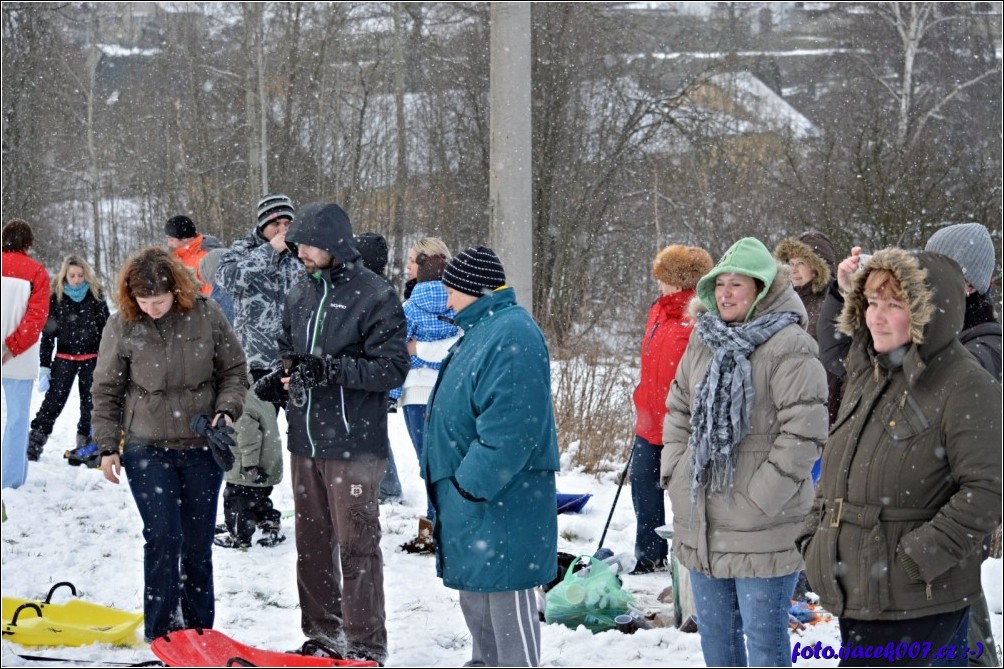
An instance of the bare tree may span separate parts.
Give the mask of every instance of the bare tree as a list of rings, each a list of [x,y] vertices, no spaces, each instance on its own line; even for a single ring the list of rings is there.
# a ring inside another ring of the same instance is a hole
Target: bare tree
[[[791,181],[817,220],[828,221],[833,235],[844,249],[854,242],[878,249],[886,245],[921,246],[936,226],[947,220],[979,220],[994,230],[1000,230],[1000,124],[1001,102],[1000,62],[996,52],[1000,29],[989,16],[972,12],[972,6],[947,3],[873,3],[859,7],[841,33],[853,56],[838,73],[834,70],[814,110],[828,136],[806,160],[794,160]],[[976,198],[961,197],[966,192]]]
[[[45,213],[51,203],[66,196],[78,179],[71,168],[64,174],[59,173],[62,168],[72,165],[72,156],[81,154],[83,147],[75,140],[80,137],[68,103],[74,89],[67,62],[81,64],[85,56],[63,37],[64,18],[58,5],[23,2],[5,2],[2,7],[3,25],[3,121],[2,202],[4,217],[21,217],[31,221],[38,239],[36,250],[45,262],[56,262],[61,251],[51,240],[66,238],[66,221],[49,220]]]

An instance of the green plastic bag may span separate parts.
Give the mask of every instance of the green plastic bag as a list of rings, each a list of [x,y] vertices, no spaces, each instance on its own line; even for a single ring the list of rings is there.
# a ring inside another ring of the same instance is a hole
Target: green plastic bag
[[[633,596],[623,588],[617,575],[602,561],[587,555],[578,557],[569,567],[562,581],[546,594],[545,619],[547,623],[559,623],[575,630],[581,624],[594,633],[616,628],[615,617],[627,612],[628,606],[633,600]],[[576,564],[588,564],[588,568],[575,572]]]

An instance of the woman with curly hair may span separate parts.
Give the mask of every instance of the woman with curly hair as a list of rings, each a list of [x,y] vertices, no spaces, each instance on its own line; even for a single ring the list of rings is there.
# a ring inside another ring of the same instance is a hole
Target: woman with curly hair
[[[248,385],[245,356],[233,330],[218,306],[199,294],[193,274],[167,251],[151,246],[130,257],[117,278],[119,312],[111,317],[102,338],[92,391],[94,400],[93,431],[102,456],[101,465],[105,478],[116,485],[124,467],[131,491],[144,524],[144,631],[148,641],[177,629],[213,627],[214,601],[212,552],[218,497],[224,472],[207,447],[207,440],[190,427],[193,416],[211,415],[213,428],[229,427],[241,414]]]

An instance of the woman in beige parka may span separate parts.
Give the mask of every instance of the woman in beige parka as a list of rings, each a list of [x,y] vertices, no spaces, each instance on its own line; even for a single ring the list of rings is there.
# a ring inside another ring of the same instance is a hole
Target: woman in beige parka
[[[661,476],[670,497],[674,520],[673,554],[690,571],[705,661],[708,666],[790,666],[788,611],[794,584],[803,563],[794,543],[814,496],[810,472],[827,434],[826,379],[813,338],[805,330],[806,312],[786,273],[760,241],[747,237],[735,243],[711,272],[701,279],[691,308],[697,319],[695,331],[682,358],[667,401]]]

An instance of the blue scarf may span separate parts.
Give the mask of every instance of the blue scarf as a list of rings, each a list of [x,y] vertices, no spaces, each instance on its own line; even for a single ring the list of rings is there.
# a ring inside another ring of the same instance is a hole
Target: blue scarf
[[[704,377],[697,386],[694,407],[690,422],[692,430],[689,442],[692,468],[691,499],[696,501],[699,488],[706,486],[713,492],[725,491],[730,497],[735,465],[737,446],[749,432],[751,412],[755,397],[749,357],[758,346],[789,325],[798,322],[798,317],[789,311],[767,314],[740,326],[730,326],[715,315],[706,312],[700,316],[694,332],[714,353]]]
[[[86,295],[90,288],[89,283],[86,281],[75,287],[72,286],[67,283],[64,283],[63,291],[65,295],[69,296],[73,301],[78,303],[83,301],[85,299]]]

